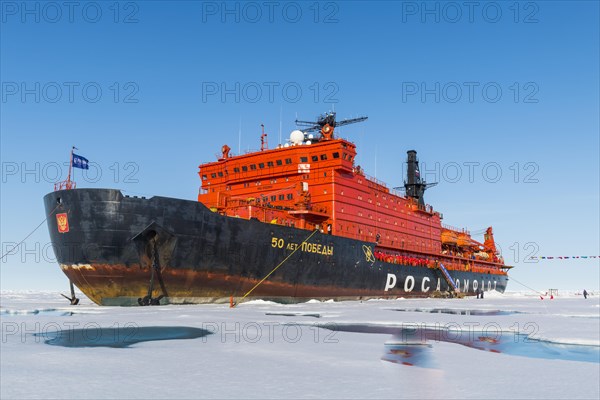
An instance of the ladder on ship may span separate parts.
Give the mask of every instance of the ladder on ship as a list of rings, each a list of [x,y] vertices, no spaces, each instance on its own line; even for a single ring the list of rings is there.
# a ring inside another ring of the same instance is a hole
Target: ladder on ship
[[[457,292],[459,291],[454,281],[447,270],[442,263],[438,263],[438,266],[440,270],[441,270],[444,277],[448,284],[452,287],[455,292]]]

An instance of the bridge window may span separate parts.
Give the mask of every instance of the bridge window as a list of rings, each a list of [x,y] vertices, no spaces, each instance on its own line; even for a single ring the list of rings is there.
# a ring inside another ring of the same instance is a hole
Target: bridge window
[[[248,167],[246,166],[242,166],[242,170],[245,172],[249,171],[248,170]]]
[[[300,157],[300,161],[303,163],[309,162],[308,161],[308,157]]]
[[[271,201],[276,201],[277,200],[277,196],[275,195],[273,195],[270,197]]]
[[[318,156],[314,155],[313,157],[312,155],[312,160],[313,162],[317,162],[318,160]]]
[[[216,178],[216,174],[214,173],[212,173],[211,176],[212,178]]]
[[[259,168],[262,169],[266,166],[265,165],[264,163],[259,163]]]
[[[234,171],[235,173],[239,173],[240,172],[240,168],[238,167],[234,167]]]
[[[285,158],[285,163],[288,164],[292,164],[292,160],[291,158],[287,158],[286,160]]]
[[[287,197],[288,200],[292,200],[293,198],[293,194],[288,194]]]
[[[333,154],[333,158],[336,159],[338,159],[340,155],[339,156],[339,152],[334,152]]]
[[[279,166],[281,166],[283,164],[282,160],[276,160],[276,164]]]
[[[321,160],[327,160],[327,155],[325,154],[323,154],[320,156]]]
[[[274,167],[274,163],[273,161],[269,161],[268,163],[267,161],[267,166],[270,167]]]
[[[284,200],[285,198],[286,197],[282,194],[280,195],[279,196],[279,200]]]
[[[206,180],[207,179],[207,175],[202,175],[202,180]]]
[[[223,172],[218,172],[218,176],[221,177],[223,177]]]
[[[256,170],[257,169],[255,164],[251,164],[250,167],[251,170]]]

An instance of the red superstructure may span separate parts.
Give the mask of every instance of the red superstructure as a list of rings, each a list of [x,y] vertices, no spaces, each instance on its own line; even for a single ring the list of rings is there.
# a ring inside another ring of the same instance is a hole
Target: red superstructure
[[[261,135],[261,151],[232,156],[228,146],[224,144],[218,161],[200,165],[199,175],[202,183],[198,200],[215,212],[230,216],[248,219],[253,218],[265,223],[280,224],[307,230],[319,229],[324,233],[376,243],[375,257],[393,262],[434,267],[441,260],[448,269],[470,270],[504,274],[506,267],[496,253],[491,227],[487,229],[485,245],[473,240],[468,231],[443,226],[441,214],[422,201],[422,194],[426,185],[418,176],[418,161],[416,165],[418,183],[408,187],[406,196],[388,188],[384,183],[365,174],[361,167],[355,164],[356,148],[352,142],[334,136],[335,114],[331,120],[323,120],[316,138],[301,131],[292,132],[290,143],[273,149],[266,149],[266,133]],[[411,194],[414,188],[421,189],[420,196]]]

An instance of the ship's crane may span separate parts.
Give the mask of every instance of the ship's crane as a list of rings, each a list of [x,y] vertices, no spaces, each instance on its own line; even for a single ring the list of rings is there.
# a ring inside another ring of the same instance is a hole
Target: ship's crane
[[[338,121],[336,121],[336,112],[330,112],[320,115],[316,121],[308,121],[296,120],[296,125],[300,127],[303,132],[320,131],[322,135],[323,139],[327,140],[333,138],[333,132],[336,127],[355,123],[362,122],[368,119],[366,116]]]

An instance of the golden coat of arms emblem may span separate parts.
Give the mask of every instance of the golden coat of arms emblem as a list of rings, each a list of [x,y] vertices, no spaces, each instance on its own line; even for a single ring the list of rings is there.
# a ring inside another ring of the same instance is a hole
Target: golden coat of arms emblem
[[[65,233],[69,231],[69,225],[67,215],[67,213],[60,213],[56,215],[58,231],[60,233]]]

